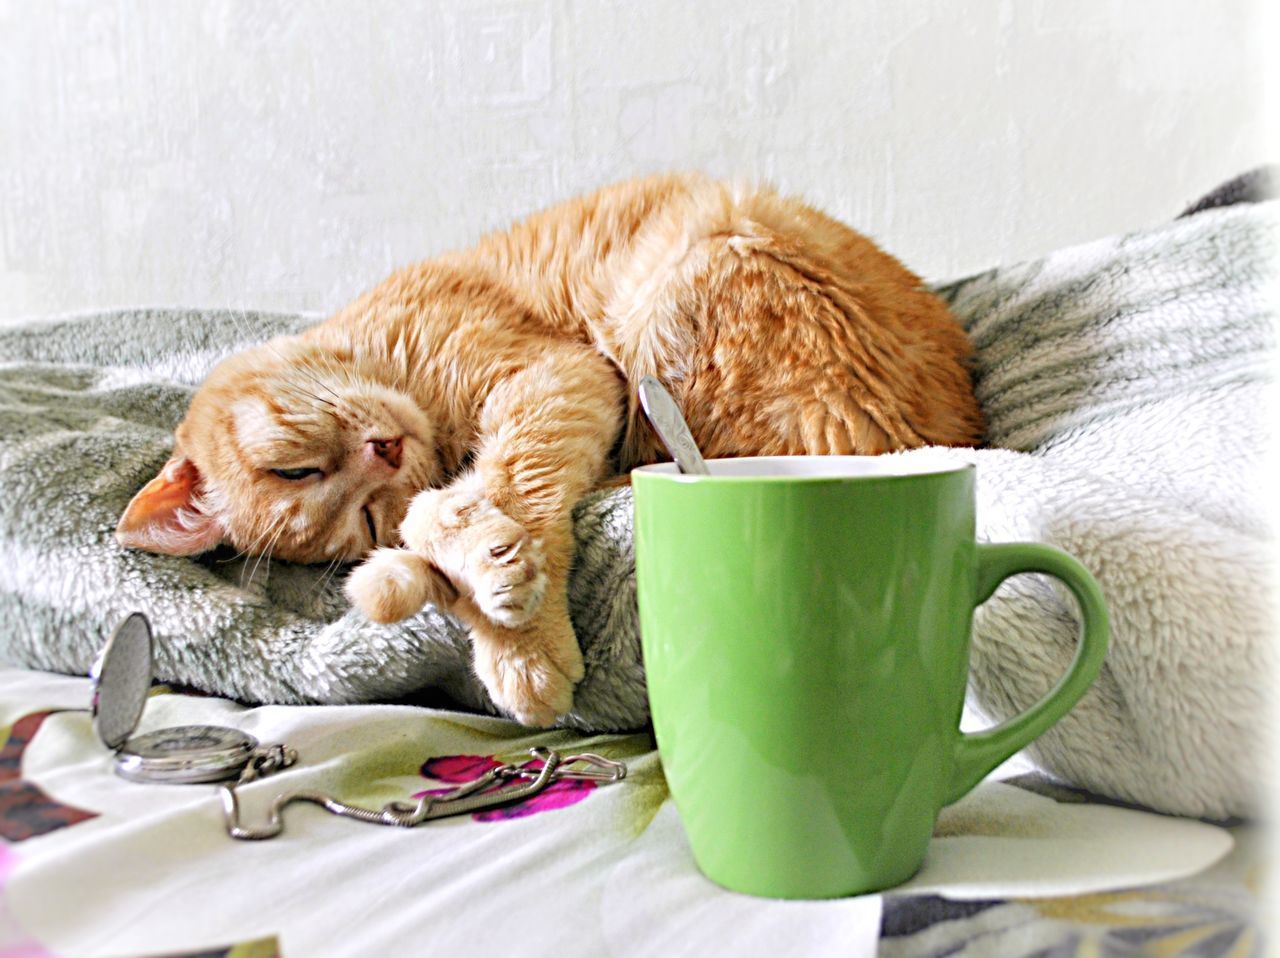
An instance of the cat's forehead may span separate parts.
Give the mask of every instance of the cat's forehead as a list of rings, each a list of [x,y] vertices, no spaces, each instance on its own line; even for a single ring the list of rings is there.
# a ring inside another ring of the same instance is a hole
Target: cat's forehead
[[[251,395],[235,400],[229,410],[233,434],[237,443],[248,453],[259,452],[266,455],[298,449],[329,445],[339,437],[340,429],[338,423],[321,409],[302,406],[293,408],[273,397]]]
[[[244,445],[261,445],[288,441],[292,436],[282,417],[279,407],[263,398],[248,396],[240,399],[231,406],[230,412],[231,420],[236,438]]]

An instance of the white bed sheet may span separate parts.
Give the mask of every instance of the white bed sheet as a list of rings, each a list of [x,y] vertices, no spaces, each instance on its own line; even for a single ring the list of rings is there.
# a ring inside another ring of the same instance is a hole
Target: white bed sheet
[[[881,931],[883,895],[819,902],[773,902],[725,892],[698,873],[647,734],[584,736],[567,732],[535,733],[495,718],[405,706],[244,707],[221,699],[171,693],[150,698],[139,731],[183,724],[229,724],[299,750],[297,766],[242,788],[245,819],[256,822],[277,792],[306,787],[375,806],[434,786],[420,770],[429,758],[470,755],[517,759],[532,745],[595,751],[629,763],[624,782],[545,795],[539,811],[498,820],[451,819],[402,830],[337,819],[312,806],[290,806],[283,836],[266,842],[236,842],[225,835],[215,786],[139,785],[112,775],[108,753],[91,731],[88,680],[17,670],[0,671],[0,732],[6,742],[0,769],[0,871],[0,954],[80,956],[165,955],[211,950],[237,955],[340,956],[490,953],[509,950],[523,955],[874,954]],[[1228,853],[1232,835],[1213,825],[1103,805],[1060,801],[993,780],[944,813],[923,871],[895,894],[982,900],[1074,895],[1174,880],[1201,871]],[[32,811],[42,792],[53,805]]]

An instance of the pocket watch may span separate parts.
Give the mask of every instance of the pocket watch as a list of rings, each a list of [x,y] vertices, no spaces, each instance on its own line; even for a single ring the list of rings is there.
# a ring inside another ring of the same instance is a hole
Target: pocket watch
[[[134,735],[144,710],[153,675],[153,642],[150,624],[143,614],[134,612],[119,625],[101,651],[90,675],[93,687],[91,709],[95,733],[114,754],[113,765],[115,773],[131,781],[147,783],[208,783],[239,778],[248,766],[269,759],[274,768],[292,764],[297,754],[281,746],[262,747],[254,736],[234,728],[210,725],[185,725]]]
[[[232,838],[246,840],[271,839],[283,831],[282,809],[293,802],[317,804],[333,815],[376,824],[410,827],[426,821],[493,809],[519,802],[564,779],[582,779],[602,783],[620,781],[626,774],[626,764],[591,753],[564,756],[543,746],[529,749],[535,763],[498,765],[442,794],[424,794],[416,803],[392,801],[380,809],[360,808],[313,790],[281,793],[271,802],[266,823],[258,828],[242,825],[237,788],[296,763],[297,751],[280,744],[262,746],[253,735],[227,726],[184,725],[133,735],[142,717],[153,674],[153,640],[149,622],[142,613],[133,613],[119,625],[103,648],[91,672],[93,689],[91,709],[96,734],[113,753],[113,771],[129,781],[153,784],[217,783],[221,794],[225,828]]]

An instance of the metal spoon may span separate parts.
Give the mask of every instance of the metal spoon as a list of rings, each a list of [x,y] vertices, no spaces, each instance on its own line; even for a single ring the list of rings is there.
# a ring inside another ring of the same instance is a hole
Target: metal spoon
[[[700,475],[709,475],[710,473],[684,418],[674,399],[656,378],[647,375],[640,378],[638,392],[641,405],[650,423],[672,457],[681,473]]]

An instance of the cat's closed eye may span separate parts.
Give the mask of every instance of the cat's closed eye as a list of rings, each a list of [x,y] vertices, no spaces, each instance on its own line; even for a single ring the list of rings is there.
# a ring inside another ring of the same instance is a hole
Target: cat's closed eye
[[[302,480],[314,475],[320,477],[324,476],[321,469],[312,467],[298,468],[276,469],[271,470],[273,473],[281,478],[291,481],[297,481]]]

